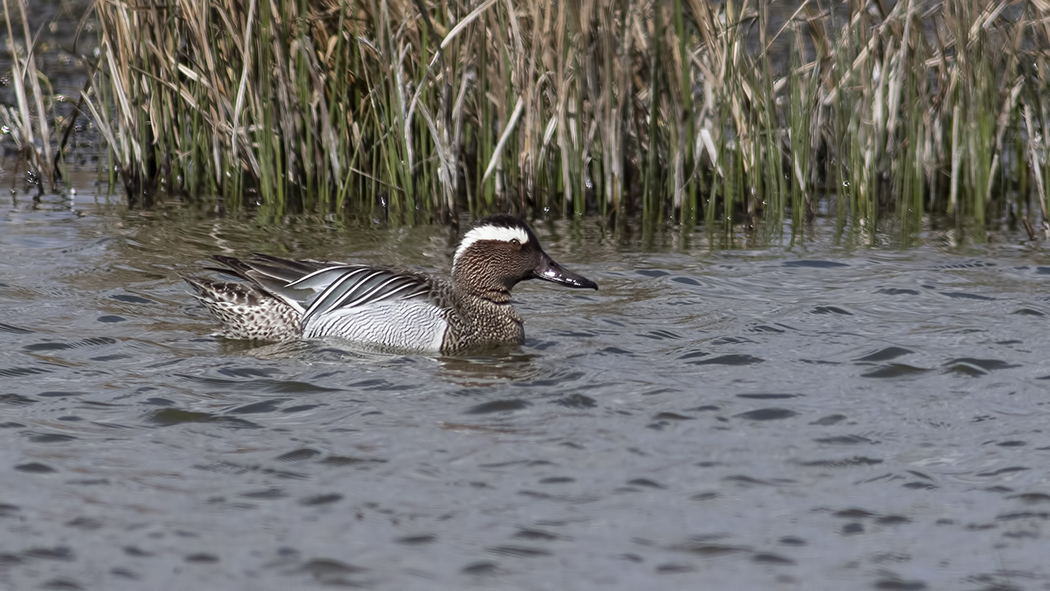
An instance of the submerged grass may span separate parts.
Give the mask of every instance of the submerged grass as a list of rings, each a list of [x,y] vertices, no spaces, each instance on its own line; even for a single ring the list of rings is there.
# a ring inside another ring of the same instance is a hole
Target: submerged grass
[[[495,209],[564,216],[594,214],[724,228],[763,219],[788,220],[799,230],[812,215],[827,214],[870,233],[887,217],[903,227],[922,223],[925,213],[944,213],[981,222],[1009,217],[1046,230],[1047,162],[1044,140],[1050,130],[1050,3],[1024,0],[800,2],[786,12],[767,2],[645,1],[435,0],[92,0],[99,31],[99,56],[84,58],[91,77],[85,103],[111,151],[110,157],[133,200],[168,192],[190,199],[216,195],[230,208],[252,200],[274,219],[290,211],[380,211],[394,220],[448,219]],[[13,122],[31,164],[44,171],[50,161],[45,90],[35,86],[2,114]],[[34,82],[31,61],[13,52],[16,83]]]

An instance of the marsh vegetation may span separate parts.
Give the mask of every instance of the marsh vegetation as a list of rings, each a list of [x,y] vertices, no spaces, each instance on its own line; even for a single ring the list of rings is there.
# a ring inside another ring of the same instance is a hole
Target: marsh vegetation
[[[26,0],[3,0],[18,104],[3,108],[8,139],[44,186],[60,175],[70,121],[92,122],[104,144],[104,173],[137,204],[165,194],[192,201],[216,199],[226,208],[257,204],[267,217],[290,212],[375,212],[407,223],[503,209],[548,216],[598,215],[726,228],[763,220],[801,222],[814,215],[836,216],[844,226],[872,229],[884,219],[915,226],[929,213],[981,223],[1006,220],[1024,224],[1034,238],[1045,224],[1047,161],[1043,141],[1050,133],[1050,4],[1007,0],[800,2],[785,10],[774,3],[700,0],[600,2],[371,0],[229,0],[145,2],[94,0],[83,9],[82,33],[63,49],[82,62],[86,79],[81,97],[58,103],[49,93],[46,73],[35,69]]]

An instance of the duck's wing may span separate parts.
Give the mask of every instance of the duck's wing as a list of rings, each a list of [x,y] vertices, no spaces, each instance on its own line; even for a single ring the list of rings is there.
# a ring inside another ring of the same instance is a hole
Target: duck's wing
[[[301,314],[304,310],[304,303],[308,302],[324,286],[312,288],[308,285],[301,289],[290,289],[289,285],[314,272],[339,265],[338,263],[328,263],[317,261],[295,261],[256,253],[244,260],[222,255],[213,255],[212,259],[222,264],[224,267],[206,267],[206,269],[235,276],[250,282],[263,293],[277,298],[285,302]]]
[[[291,260],[254,252],[247,262],[250,267],[257,275],[261,275],[271,279],[291,283],[311,273],[330,267],[344,265],[339,263],[311,260]]]
[[[323,286],[309,301],[304,313],[304,323],[311,318],[335,311],[362,307],[381,302],[396,300],[404,300],[428,297],[432,287],[425,276],[387,269],[350,265],[343,265],[319,270],[303,277],[287,286],[292,289],[316,289]]]
[[[216,270],[236,275],[254,283],[270,294],[284,301],[303,314],[303,321],[340,308],[355,308],[383,301],[426,297],[432,288],[427,276],[410,272],[365,266],[307,260],[292,260],[261,254],[254,254],[246,260],[217,255],[212,258],[229,268]]]

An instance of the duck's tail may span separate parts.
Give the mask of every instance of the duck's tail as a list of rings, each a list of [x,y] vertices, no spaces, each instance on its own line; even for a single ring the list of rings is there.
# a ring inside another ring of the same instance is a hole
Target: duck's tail
[[[223,335],[228,338],[273,341],[295,340],[302,336],[301,313],[282,300],[248,283],[220,281],[198,276],[182,275],[183,279],[194,289],[196,298],[223,324]]]

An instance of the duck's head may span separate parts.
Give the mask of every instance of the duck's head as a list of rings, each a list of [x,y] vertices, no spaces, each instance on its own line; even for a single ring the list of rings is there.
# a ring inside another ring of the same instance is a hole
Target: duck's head
[[[521,219],[508,215],[494,215],[479,220],[462,238],[453,257],[452,274],[455,282],[496,301],[509,299],[509,291],[520,281],[534,278],[562,284],[574,288],[598,288],[596,283],[564,268],[553,260],[544,252],[532,230]]]

